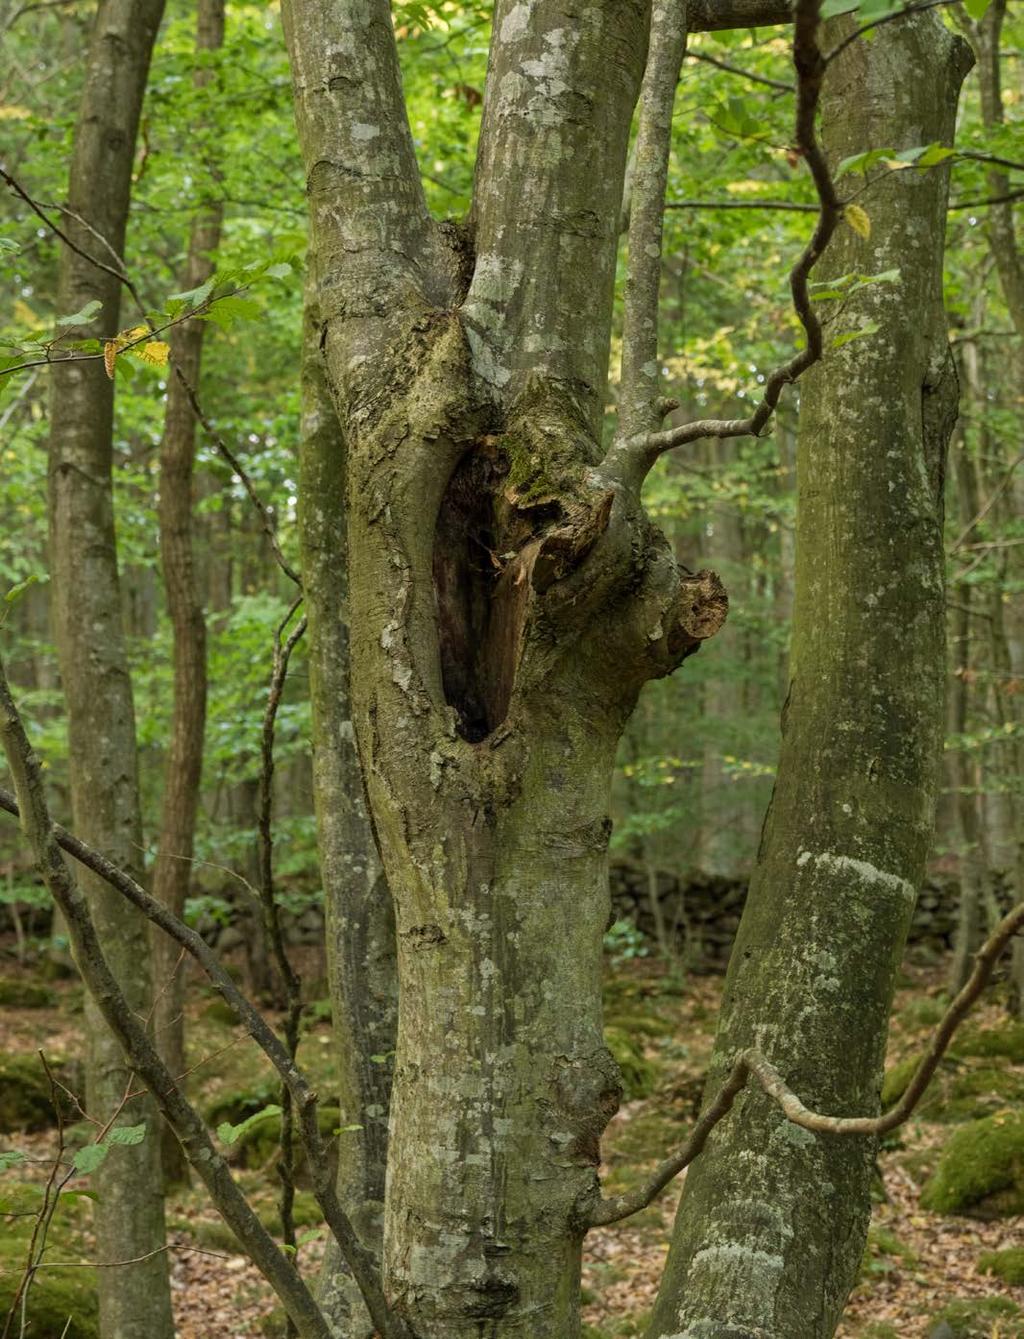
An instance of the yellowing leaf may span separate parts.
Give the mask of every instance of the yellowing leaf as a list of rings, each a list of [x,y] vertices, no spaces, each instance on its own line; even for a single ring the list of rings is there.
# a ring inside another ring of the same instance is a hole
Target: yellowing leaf
[[[16,320],[20,325],[34,328],[40,324],[40,319],[27,303],[21,299],[17,299],[13,305],[13,314]]]
[[[137,326],[120,333],[114,342],[114,352],[124,352],[154,366],[162,366],[168,363],[169,345],[164,341],[144,339],[148,333],[148,326]],[[145,341],[138,344],[134,341]]]
[[[109,379],[114,379],[115,373],[115,362],[118,350],[118,343],[114,340],[107,340],[104,344],[103,354],[104,368]]]
[[[129,351],[143,361],[152,365],[161,366],[166,365],[168,361],[169,349],[168,343],[156,340],[152,340],[142,344],[135,346]]]
[[[857,235],[866,240],[870,237],[871,229],[871,223],[868,214],[860,205],[850,204],[844,208],[843,217],[847,223]]]

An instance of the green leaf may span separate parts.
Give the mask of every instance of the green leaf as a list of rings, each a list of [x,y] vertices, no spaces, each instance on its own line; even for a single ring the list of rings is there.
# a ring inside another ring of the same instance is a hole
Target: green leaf
[[[979,22],[983,19],[991,3],[991,0],[964,0],[964,6],[971,18]]]
[[[4,597],[4,601],[8,606],[17,603],[32,586],[47,579],[36,572],[26,578],[9,589]]]
[[[212,303],[205,314],[204,319],[214,322],[223,330],[229,330],[240,320],[252,318],[261,314],[262,310],[261,305],[255,300],[232,295],[217,299]]]
[[[81,1174],[88,1174],[98,1169],[105,1160],[109,1151],[109,1145],[104,1142],[87,1145],[76,1152],[74,1159],[74,1169]]]
[[[837,166],[835,174],[836,180],[848,172],[864,172],[871,167],[887,158],[893,157],[895,152],[892,148],[875,148],[844,158]]]
[[[832,347],[838,349],[853,341],[877,332],[879,326],[877,322],[869,321],[859,329],[852,331],[848,331],[834,337],[832,341]]]
[[[15,252],[21,251],[20,244],[12,239],[4,237],[0,237],[0,250]]]
[[[103,303],[94,299],[85,304],[77,313],[56,317],[56,324],[62,326],[76,326],[88,324],[101,309]]]
[[[26,1160],[28,1155],[23,1151],[19,1149],[6,1149],[0,1151],[0,1171],[6,1170]]]
[[[140,1144],[145,1138],[147,1127],[145,1122],[132,1126],[115,1126],[107,1133],[106,1142],[112,1145],[134,1146]]]
[[[859,0],[824,0],[820,12],[821,20],[852,12],[858,8]]]
[[[228,1145],[233,1145],[252,1128],[273,1116],[281,1114],[281,1107],[271,1103],[236,1126],[226,1122],[218,1126],[217,1134],[221,1141]]]
[[[332,1132],[333,1135],[338,1135],[342,1133],[353,1132],[362,1130],[364,1126],[360,1124],[349,1124],[335,1128]]]

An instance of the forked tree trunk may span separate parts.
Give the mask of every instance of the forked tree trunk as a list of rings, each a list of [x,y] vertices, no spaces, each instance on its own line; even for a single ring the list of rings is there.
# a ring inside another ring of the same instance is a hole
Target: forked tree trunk
[[[737,943],[730,964],[708,1091],[715,1092],[738,1050],[758,1045],[808,1106],[832,1114],[876,1112],[892,989],[931,837],[944,718],[943,467],[958,400],[942,305],[942,246],[947,186],[945,171],[888,174],[882,169],[861,201],[872,221],[869,241],[844,228],[819,277],[900,269],[899,283],[870,286],[830,310],[835,334],[873,320],[878,330],[829,353],[803,389],[798,459],[797,567],[791,681],[777,782]],[[689,1173],[650,1335],[690,1339],[829,1339],[857,1274],[867,1225],[874,1142],[807,1133],[790,1124],[760,1091],[747,1088]],[[872,41],[853,43],[829,70],[824,97],[824,135],[834,160],[873,147],[950,143],[967,47],[925,12],[879,28]],[[834,24],[836,40],[853,24],[844,19]]]
[[[177,373],[198,391],[205,323],[196,320],[177,327],[171,334],[171,366],[160,455],[160,542],[167,607],[173,630],[174,691],[171,730],[166,762],[158,850],[153,877],[153,893],[181,918],[192,880],[192,860],[201,781],[206,710],[206,620],[194,554],[193,500],[196,424],[188,394]],[[158,930],[153,937],[155,981],[159,990],[155,1017],[160,1054],[173,1075],[185,1071],[184,974],[180,948]],[[201,286],[214,271],[223,211],[221,204],[204,205],[193,222],[181,288],[187,292]],[[200,0],[197,13],[196,49],[198,54],[220,49],[224,36],[224,0]],[[164,1139],[164,1168],[169,1182],[187,1177],[187,1164],[175,1137],[167,1130]],[[197,88],[209,83],[211,72],[201,68],[194,77]]]
[[[578,1335],[580,1248],[594,1197],[600,1135],[619,1100],[619,1073],[601,1038],[601,943],[609,911],[606,858],[610,779],[618,738],[643,680],[672,669],[722,622],[725,598],[714,578],[683,579],[664,539],[647,523],[635,492],[602,470],[598,435],[606,376],[618,217],[630,117],[644,65],[649,6],[640,0],[592,3],[570,20],[555,1],[497,4],[471,234],[428,218],[414,161],[387,2],[293,0],[285,9],[311,210],[321,349],[346,448],[352,709],[369,806],[396,912],[400,997],[384,1224],[385,1290],[419,1339]],[[311,623],[341,616],[313,597]]]
[[[49,494],[53,624],[67,706],[72,805],[76,832],[128,871],[141,874],[142,841],[133,704],[122,630],[111,479],[114,393],[101,361],[57,363],[52,370]],[[78,246],[110,266],[123,251],[137,128],[151,51],[162,13],[163,0],[102,0],[96,15],[88,58],[83,99],[76,125],[64,227]],[[106,1263],[150,1257],[137,1264],[97,1270],[102,1332],[120,1339],[169,1339],[173,1334],[165,1243],[158,1121],[155,1105],[149,1097],[129,1100],[118,1119],[126,1124],[146,1123],[148,1136],[140,1145],[114,1148],[97,1174],[96,1259]],[[99,879],[82,873],[107,958],[133,1009],[145,1017],[153,1005],[147,923]],[[61,254],[58,303],[61,313],[72,313],[97,298],[103,309],[83,335],[109,337],[119,329],[120,284],[116,278],[65,247]],[[112,1115],[135,1082],[90,995],[86,997],[90,1048],[87,1091],[89,1112],[102,1120]]]

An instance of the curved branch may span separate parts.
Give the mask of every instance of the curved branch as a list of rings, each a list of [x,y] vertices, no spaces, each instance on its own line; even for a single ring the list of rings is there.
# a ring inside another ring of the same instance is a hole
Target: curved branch
[[[808,164],[818,197],[819,209],[815,230],[790,273],[790,286],[794,308],[806,336],[806,347],[769,375],[760,403],[748,417],[728,420],[702,419],[661,432],[621,437],[610,449],[606,462],[606,473],[637,488],[658,458],[667,451],[704,437],[759,436],[776,408],[784,388],[820,359],[823,346],[822,328],[810,300],[809,276],[828,245],[843,214],[843,202],[839,199],[816,129],[816,117],[826,63],[818,42],[820,0],[795,0],[793,57],[797,75],[797,103],[795,123],[795,147]]]
[[[1024,930],[1024,902],[1007,914],[976,955],[975,966],[965,986],[950,1004],[934,1033],[902,1098],[889,1112],[877,1117],[839,1117],[811,1111],[787,1085],[777,1069],[757,1050],[743,1051],[736,1057],[728,1077],[682,1147],[662,1163],[643,1185],[622,1195],[600,1201],[589,1218],[589,1226],[605,1225],[627,1218],[647,1207],[683,1169],[700,1155],[712,1130],[727,1114],[752,1075],[767,1095],[776,1101],[788,1121],[816,1134],[882,1136],[907,1121],[922,1097],[956,1031],[989,982],[995,964],[1013,937]]]
[[[631,162],[627,276],[624,311],[623,350],[619,411],[620,432],[628,435],[657,429],[664,417],[659,403],[658,320],[664,222],[664,204],[671,147],[673,106],[686,44],[686,8],[676,0],[655,0],[651,21],[649,52],[642,88],[637,137]]]

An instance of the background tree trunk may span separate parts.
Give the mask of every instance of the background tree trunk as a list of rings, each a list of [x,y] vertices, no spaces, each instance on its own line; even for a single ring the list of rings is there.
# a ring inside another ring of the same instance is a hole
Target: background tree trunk
[[[192,518],[196,423],[188,394],[177,373],[198,391],[205,323],[197,320],[177,326],[170,335],[170,365],[163,437],[160,453],[160,542],[167,607],[173,634],[174,690],[170,739],[167,755],[158,849],[153,876],[153,893],[181,918],[191,883],[195,828],[200,794],[206,710],[206,621],[195,562]],[[159,931],[153,937],[155,983],[158,990],[155,1018],[160,1054],[172,1075],[185,1071],[184,1018],[184,974],[180,948]],[[223,211],[221,204],[208,204],[195,215],[181,285],[183,292],[199,288],[214,271]],[[218,50],[224,40],[224,0],[198,0],[196,54]],[[164,1130],[164,1168],[169,1182],[187,1177],[187,1163],[172,1132]],[[197,87],[208,85],[213,71],[199,68],[194,76]]]
[[[54,630],[67,705],[72,806],[76,832],[136,876],[142,867],[142,839],[132,694],[124,647],[111,485],[114,386],[98,361],[54,365],[50,442],[50,539]],[[89,53],[84,93],[75,133],[64,227],[79,247],[111,263],[97,232],[118,257],[123,253],[136,135],[151,52],[163,9],[162,0],[103,0],[97,11]],[[118,1120],[128,1124],[146,1123],[148,1136],[139,1146],[114,1148],[97,1176],[96,1259],[113,1263],[158,1251],[165,1245],[157,1109],[150,1098],[135,1097],[124,1106]],[[173,1334],[166,1254],[158,1254],[140,1264],[98,1271],[101,1329],[111,1339],[169,1339]],[[98,879],[82,873],[105,952],[133,1010],[148,1017],[154,1001],[146,922]],[[85,335],[110,338],[119,328],[120,282],[66,247],[61,251],[58,308],[70,314],[96,298],[103,308]],[[90,1048],[87,1098],[90,1111],[100,1119],[112,1115],[135,1083],[94,1002],[87,996]]]
[[[845,228],[822,266],[831,275],[901,269],[898,284],[867,287],[831,314],[830,334],[876,320],[879,330],[828,354],[803,389],[798,461],[797,567],[791,681],[777,782],[726,986],[708,1090],[715,1093],[738,1050],[754,1045],[763,1050],[795,1091],[816,1110],[846,1114],[876,1111],[892,988],[931,836],[944,722],[944,576],[942,490],[945,451],[956,413],[956,382],[946,341],[941,286],[946,174],[890,174],[863,198],[872,222],[870,242]],[[812,1135],[789,1124],[764,1094],[748,1088],[689,1173],[650,1334],[710,1339],[829,1339],[856,1276],[867,1225],[874,1150],[871,1141]],[[873,41],[853,43],[828,71],[823,102],[825,140],[832,160],[878,145],[904,146],[951,141],[959,86],[968,66],[965,46],[928,12],[879,28]],[[853,25],[844,19],[833,25],[838,38]]]
[[[388,1120],[397,1023],[397,986],[393,908],[367,815],[351,717],[345,501],[345,441],[323,376],[315,296],[310,283],[305,316],[300,490],[303,587],[309,624],[310,692],[313,720],[314,784],[337,1085],[343,1128],[338,1143],[338,1195],[351,1208],[364,1240],[380,1253],[387,1158]],[[357,1288],[333,1239],[326,1250],[318,1293],[321,1308],[337,1339],[369,1339],[375,1330]]]

